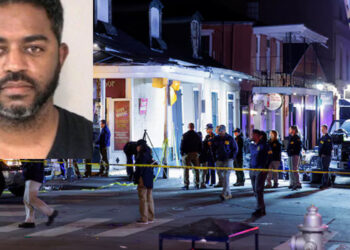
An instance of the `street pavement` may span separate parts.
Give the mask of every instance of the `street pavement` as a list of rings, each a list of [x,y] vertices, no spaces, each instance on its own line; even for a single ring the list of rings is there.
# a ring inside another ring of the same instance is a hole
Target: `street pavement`
[[[108,185],[118,182],[125,182],[125,177],[100,178],[96,177],[76,181],[68,185],[76,185],[70,190],[53,190],[40,193],[41,198],[59,211],[59,216],[51,228],[45,225],[46,218],[37,212],[37,227],[33,229],[18,229],[16,225],[24,219],[24,209],[20,198],[7,193],[0,198],[0,249],[10,250],[15,249],[37,250],[56,249],[138,249],[153,250],[158,249],[158,236],[161,232],[209,217],[227,219],[240,222],[249,221],[251,225],[260,227],[260,249],[272,249],[282,244],[298,232],[297,226],[303,222],[303,218],[307,208],[312,204],[318,207],[324,223],[329,223],[329,229],[332,235],[326,246],[327,249],[350,249],[350,236],[348,232],[350,221],[349,209],[350,205],[350,178],[338,178],[334,188],[321,191],[306,183],[301,191],[290,191],[287,187],[289,182],[281,181],[281,188],[266,190],[265,197],[267,208],[267,215],[255,221],[251,220],[250,215],[254,211],[255,203],[249,180],[244,187],[231,187],[233,199],[223,202],[219,200],[220,188],[211,188],[200,190],[191,189],[187,191],[180,190],[182,183],[182,170],[170,170],[171,179],[160,179],[155,183],[154,194],[156,210],[156,222],[148,225],[139,225],[134,222],[139,218],[137,192],[135,186]],[[191,249],[191,243],[183,241],[164,240],[164,250],[174,250]],[[232,242],[230,249],[254,249],[254,236]],[[199,248],[206,249],[224,249],[224,245],[220,243],[206,243],[202,242],[195,245]],[[102,186],[106,188],[97,189]]]

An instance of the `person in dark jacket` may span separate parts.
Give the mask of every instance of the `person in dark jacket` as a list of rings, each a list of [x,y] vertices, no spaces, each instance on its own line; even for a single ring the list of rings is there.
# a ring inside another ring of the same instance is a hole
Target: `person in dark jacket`
[[[267,155],[268,153],[268,148],[266,136],[266,133],[255,129],[252,134],[252,139],[253,143],[250,146],[251,157],[250,166],[251,169],[267,169],[269,163]],[[258,171],[254,170],[250,172],[250,177],[255,197],[256,197],[257,205],[255,212],[251,215],[254,217],[260,217],[266,215],[266,212],[264,200],[264,186],[267,175],[267,171]]]
[[[203,142],[203,154],[206,162],[206,166],[209,167],[215,167],[215,154],[212,147],[213,142],[215,135],[213,132],[213,125],[211,124],[207,124],[206,129],[207,134]],[[209,169],[207,173],[207,183],[209,183],[209,180],[211,186],[215,185],[216,181],[216,173],[215,169]]]
[[[207,169],[202,169],[198,172],[200,172],[200,188],[203,189],[207,188],[206,183],[206,179],[208,171]],[[204,152],[202,146],[202,149],[199,156],[199,162],[201,167],[205,167],[206,165],[206,160]],[[199,135],[201,141],[201,143],[203,139],[202,132],[201,133],[200,131],[196,133]]]
[[[269,147],[268,157],[270,158],[270,162],[269,167],[270,170],[278,170],[281,162],[282,145],[279,141],[278,139],[278,135],[277,131],[273,130],[270,133],[270,140],[268,141]],[[276,172],[269,171],[267,177],[267,184],[264,188],[272,188],[270,187],[277,188],[278,186],[278,173]],[[272,187],[272,176],[274,180],[274,184]]]
[[[141,224],[146,224],[154,222],[154,202],[152,193],[154,176],[153,175],[153,167],[145,167],[137,166],[134,174],[135,184],[137,184],[138,193],[140,204],[139,202],[139,207],[141,218],[137,222]],[[152,150],[148,146],[146,140],[139,140],[136,145],[137,147],[136,164],[144,164],[149,165],[154,163],[152,156]]]
[[[302,144],[301,139],[298,135],[298,129],[296,125],[290,127],[289,132],[290,133],[288,142],[287,151],[289,157],[288,159],[289,163],[290,175],[290,184],[289,188],[293,190],[296,190],[301,188],[301,184],[299,178],[299,173],[297,172],[299,168],[300,160],[300,156],[302,148]]]
[[[237,127],[234,131],[235,139],[236,142],[238,147],[238,152],[235,160],[234,161],[234,167],[237,168],[243,168],[243,149],[244,145],[243,136],[240,129],[238,128]],[[245,179],[244,172],[245,171],[241,171],[235,170],[236,174],[237,180],[234,186],[244,186]]]
[[[328,172],[329,171],[329,167],[331,160],[332,152],[333,148],[332,139],[329,135],[328,132],[328,126],[326,125],[322,125],[321,127],[321,131],[323,135],[320,139],[319,144],[319,148],[318,150],[321,163],[322,171]],[[320,187],[318,188],[323,189],[328,188],[330,184],[329,180],[329,176],[328,173],[322,175],[322,183]]]
[[[233,137],[226,133],[226,129],[225,125],[220,125],[219,134],[214,138],[213,145],[213,149],[215,153],[216,167],[225,168],[233,168],[233,162],[236,157],[238,150],[236,142]],[[221,182],[223,185],[223,190],[220,196],[221,200],[226,200],[232,198],[231,194],[230,185],[230,174],[231,170],[221,170],[221,169],[217,171],[223,173],[218,177],[222,176]]]
[[[110,131],[107,125],[105,120],[101,120],[101,131],[98,139],[96,143],[99,147],[102,160],[101,162],[99,175],[108,177],[109,169],[109,162],[107,152],[108,152],[108,148],[110,145],[110,138],[111,136]]]
[[[137,142],[129,141],[131,142],[126,143],[123,149],[124,154],[125,153],[127,160],[127,164],[134,164],[134,158],[136,158],[137,152],[136,148]],[[130,166],[132,167],[126,167],[126,169],[129,181],[133,180],[134,171],[134,167]]]
[[[35,228],[35,221],[34,208],[37,209],[47,216],[48,218],[46,225],[49,226],[53,223],[59,212],[48,206],[45,202],[38,198],[39,190],[44,180],[44,160],[41,160],[41,162],[30,162],[30,160],[23,160],[22,164],[23,170],[23,174],[25,181],[25,191],[24,195],[23,200],[25,206],[26,216],[25,222],[18,225],[18,227],[23,228]]]
[[[201,140],[199,136],[194,130],[194,124],[190,123],[188,126],[189,131],[185,133],[182,138],[181,143],[180,150],[183,162],[183,165],[188,167],[193,166],[197,166],[197,168],[200,164],[199,160],[199,156],[202,150],[202,144]],[[185,167],[184,172],[184,185],[183,189],[188,190],[189,188],[190,181],[189,180],[189,169]],[[193,169],[193,172],[195,180],[194,179],[196,189],[199,189],[200,178],[198,169]]]

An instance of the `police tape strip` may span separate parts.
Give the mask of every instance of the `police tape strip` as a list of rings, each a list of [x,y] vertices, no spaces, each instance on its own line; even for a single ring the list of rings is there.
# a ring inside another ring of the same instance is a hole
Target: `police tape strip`
[[[265,172],[288,173],[306,173],[325,174],[346,175],[350,175],[350,170],[349,168],[349,172],[329,171],[324,171],[302,170],[291,170],[269,169],[263,168],[265,169],[243,168],[226,167],[194,166],[180,166],[162,165],[140,164],[107,164],[103,163],[102,165],[116,166],[123,167],[142,167],[163,168],[167,168],[184,169],[207,170],[221,170],[246,171]],[[32,162],[41,163],[46,161],[44,160],[19,160],[22,162]],[[100,163],[84,163],[87,165],[95,166],[99,166],[102,164]],[[65,163],[63,162],[55,162],[58,163]]]

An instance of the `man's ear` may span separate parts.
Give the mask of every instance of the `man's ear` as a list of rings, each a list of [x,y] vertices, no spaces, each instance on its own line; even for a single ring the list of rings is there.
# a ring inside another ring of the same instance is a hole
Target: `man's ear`
[[[60,54],[59,55],[60,66],[62,67],[69,53],[69,48],[67,44],[63,43],[61,43],[59,50]]]

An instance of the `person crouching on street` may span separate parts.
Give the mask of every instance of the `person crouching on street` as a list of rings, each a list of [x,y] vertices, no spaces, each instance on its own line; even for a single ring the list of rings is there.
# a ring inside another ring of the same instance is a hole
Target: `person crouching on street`
[[[273,130],[270,133],[270,140],[268,141],[269,147],[269,156],[271,159],[271,161],[269,165],[269,169],[272,170],[278,170],[281,162],[281,160],[282,144],[280,143],[278,139],[278,135],[277,131]],[[278,174],[277,172],[269,171],[268,173],[267,180],[267,184],[264,188],[272,188],[270,187],[277,188],[278,186]],[[272,177],[274,181],[274,185],[272,187]]]
[[[139,209],[141,217],[137,222],[140,224],[144,224],[153,223],[155,214],[154,213],[154,202],[152,193],[154,176],[152,167],[147,167],[137,166],[134,174],[135,182],[138,186],[137,188],[138,192],[139,200]],[[155,162],[152,157],[152,152],[145,140],[139,140],[136,145],[137,145],[136,165],[141,164],[149,165]]]
[[[48,217],[48,221],[46,223],[47,226],[50,226],[54,221],[58,214],[58,211],[48,206],[45,202],[38,198],[39,190],[44,180],[44,162],[33,162],[27,161],[22,163],[23,170],[23,174],[25,181],[25,190],[23,200],[25,207],[26,217],[25,221],[17,226],[20,228],[35,228],[35,221],[34,208],[39,210]]]
[[[213,141],[213,150],[216,155],[215,160],[216,158],[216,167],[221,168],[233,168],[233,162],[236,157],[238,150],[236,142],[233,137],[226,133],[226,127],[222,124],[219,129],[218,134]],[[231,169],[225,170],[220,169],[218,172],[222,179],[221,182],[223,185],[223,190],[220,196],[221,200],[226,200],[232,198],[231,194],[230,185],[230,175]]]
[[[268,162],[268,148],[266,134],[265,132],[254,129],[252,135],[252,140],[253,142],[250,146],[251,157],[250,166],[251,169],[266,169]],[[260,217],[266,215],[266,212],[264,200],[264,186],[267,175],[267,171],[258,171],[254,170],[250,172],[250,177],[255,197],[256,197],[257,205],[255,212],[251,215],[254,217]]]

